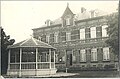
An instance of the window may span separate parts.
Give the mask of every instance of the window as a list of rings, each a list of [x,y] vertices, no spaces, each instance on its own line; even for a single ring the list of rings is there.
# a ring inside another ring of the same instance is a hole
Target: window
[[[61,41],[66,41],[66,32],[62,32],[60,33]]]
[[[70,38],[71,33],[66,33],[66,40],[69,41],[71,40],[71,36]]]
[[[54,41],[54,34],[50,34],[50,43],[53,43]]]
[[[59,33],[55,32],[55,40],[54,38],[55,43],[58,43],[58,34]]]
[[[102,37],[108,37],[107,31],[106,27],[107,29],[108,25],[103,25],[102,28]]]
[[[51,36],[47,35],[46,38],[46,42],[49,43],[49,37]]]
[[[103,47],[103,61],[109,61],[110,60],[109,51],[109,47],[105,47],[104,49]]]
[[[83,50],[80,50],[80,61],[82,62],[86,62],[86,53],[85,49],[81,49]]]
[[[70,18],[67,18],[66,21],[66,25],[70,25]]]
[[[80,39],[80,35],[79,30],[73,30],[71,33],[71,40],[73,40]]]
[[[91,38],[96,38],[96,27],[91,27],[90,30],[91,31],[90,34],[91,34]]]
[[[98,49],[95,48],[91,49],[91,61],[97,61],[97,50]]]
[[[80,38],[81,40],[85,39],[85,29],[80,29]]]
[[[41,41],[46,42],[46,35],[42,35],[41,40]]]

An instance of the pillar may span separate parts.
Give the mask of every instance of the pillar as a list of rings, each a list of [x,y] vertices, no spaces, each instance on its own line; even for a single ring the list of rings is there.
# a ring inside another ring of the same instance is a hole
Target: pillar
[[[10,67],[10,50],[9,48],[8,57],[8,76],[10,72],[9,73]]]
[[[38,48],[36,48],[36,76],[37,74],[38,65],[37,63],[38,59],[37,61],[38,57],[37,59],[38,55]]]
[[[50,55],[49,59],[50,61],[49,60],[50,64],[50,70],[51,68],[51,49],[49,49],[49,57]]]
[[[46,54],[46,63],[47,61],[47,52]]]
[[[21,77],[21,64],[22,52],[22,48],[20,48],[20,66],[19,77]]]
[[[54,69],[55,67],[55,49],[54,51]]]

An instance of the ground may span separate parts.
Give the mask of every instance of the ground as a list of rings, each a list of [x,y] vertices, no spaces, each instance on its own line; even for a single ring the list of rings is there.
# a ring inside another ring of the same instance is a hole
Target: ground
[[[32,77],[28,76],[30,77],[25,77],[27,78],[32,78],[30,79],[35,78],[116,78],[120,77],[118,74],[118,71],[76,71],[78,72],[72,71],[74,72],[71,71],[70,73],[60,72],[55,73],[57,74],[44,76],[40,76],[34,77],[36,76]]]
[[[81,71],[76,73],[80,73],[72,76],[68,76],[68,77],[73,78],[115,78],[120,77],[120,76],[119,76],[117,71]]]

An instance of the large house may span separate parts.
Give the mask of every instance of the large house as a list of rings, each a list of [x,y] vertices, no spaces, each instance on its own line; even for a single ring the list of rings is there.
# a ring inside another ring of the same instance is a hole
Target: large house
[[[56,68],[66,68],[73,67],[88,68],[95,67],[99,68],[103,68],[108,67],[117,68],[118,64],[118,59],[116,55],[112,52],[112,48],[105,43],[105,40],[109,38],[106,28],[108,27],[107,21],[104,17],[109,15],[107,14],[106,16],[106,13],[99,10],[94,10],[88,11],[84,8],[82,6],[81,11],[79,14],[74,14],[70,9],[68,5],[67,6],[62,16],[59,18],[53,21],[49,20],[47,20],[43,26],[44,27],[34,28],[33,31],[33,35],[35,38],[47,43],[51,45],[56,48],[57,48],[56,59]]]

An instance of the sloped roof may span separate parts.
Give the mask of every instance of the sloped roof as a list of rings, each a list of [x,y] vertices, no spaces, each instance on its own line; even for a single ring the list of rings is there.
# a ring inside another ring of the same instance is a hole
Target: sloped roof
[[[26,47],[33,47],[44,48],[48,48],[57,49],[48,44],[38,40],[32,37],[28,39],[27,39],[15,44],[8,47],[9,48],[13,48]]]
[[[62,17],[66,15],[67,14],[72,14],[74,13],[70,10],[69,6],[67,6],[62,16]]]
[[[62,17],[58,18],[52,21],[51,25],[49,27],[55,26],[54,25],[62,24],[62,18],[64,16],[67,14],[71,14],[75,15],[74,18],[75,21],[83,20],[88,19],[93,19],[89,16],[91,15],[90,12],[91,11],[86,11],[82,13],[80,12],[76,14],[72,14],[74,13],[70,10],[69,6],[67,6],[62,16]],[[110,14],[106,12],[98,9],[95,9],[96,16],[94,17],[92,18],[94,18],[102,16],[104,16]],[[44,25],[42,26],[37,28],[31,29],[34,30],[44,28],[49,28],[47,27],[49,26]]]
[[[60,18],[56,19],[55,19],[51,25],[63,24],[62,23],[62,19]]]

